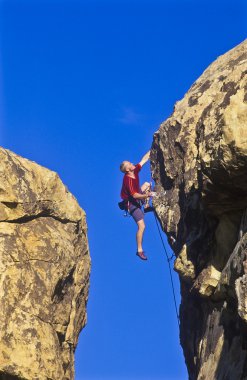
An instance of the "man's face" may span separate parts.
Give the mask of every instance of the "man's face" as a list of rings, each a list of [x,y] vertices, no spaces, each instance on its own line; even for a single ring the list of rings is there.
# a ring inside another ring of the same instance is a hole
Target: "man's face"
[[[132,163],[128,161],[126,161],[125,168],[126,168],[126,172],[130,172],[134,170],[135,169],[135,165]]]

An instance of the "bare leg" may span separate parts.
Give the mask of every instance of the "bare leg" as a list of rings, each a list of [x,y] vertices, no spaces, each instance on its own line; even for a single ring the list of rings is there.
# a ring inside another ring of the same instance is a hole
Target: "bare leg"
[[[144,219],[141,219],[141,220],[137,222],[138,228],[136,236],[137,246],[137,250],[138,252],[142,252],[143,250],[142,245],[143,235],[145,228],[145,226]]]
[[[142,193],[143,192],[145,192],[150,190],[150,183],[146,182],[141,186]]]
[[[150,183],[146,182],[141,186],[141,190],[144,194],[145,193],[149,191],[150,191]],[[150,198],[146,198],[144,204],[144,208],[150,207],[149,206],[149,202]]]

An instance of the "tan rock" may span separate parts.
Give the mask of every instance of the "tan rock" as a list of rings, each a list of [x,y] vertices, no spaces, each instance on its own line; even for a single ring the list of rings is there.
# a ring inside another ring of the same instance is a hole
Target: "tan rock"
[[[222,333],[218,338],[217,342],[215,342],[215,346],[212,351],[208,354],[207,359],[202,365],[199,372],[198,376],[198,380],[205,380],[203,379],[212,380],[216,380],[215,377],[215,373],[217,370],[218,363],[218,359],[222,353],[224,342],[223,331]],[[208,341],[207,343],[206,337],[201,343],[201,353],[202,357],[207,355],[206,354],[207,346]]]
[[[179,254],[174,263],[174,270],[179,273],[179,274],[183,280],[188,281],[192,281],[195,277],[195,269],[192,261],[188,259],[187,254],[187,247],[185,244]]]
[[[195,289],[197,289],[201,296],[208,297],[212,295],[218,284],[221,277],[221,272],[218,271],[213,265],[209,265],[208,267],[203,270],[202,271],[198,276],[195,281],[193,287]]]
[[[246,322],[247,322],[247,274],[244,275],[236,280],[235,284],[235,288],[237,296],[238,302],[238,312],[240,317]]]
[[[85,213],[78,205],[76,200],[63,184],[56,173],[50,171],[7,150],[0,149],[0,310],[0,373],[7,378],[11,376],[29,380],[72,380],[74,376],[74,353],[80,332],[86,322],[86,306],[88,295],[90,264],[87,237],[87,229]]]
[[[247,260],[243,262],[244,272],[246,275],[247,273]]]
[[[181,280],[180,335],[190,380],[246,379],[247,358],[246,341],[246,287],[244,274],[247,248],[247,70],[247,39],[244,42],[220,57],[210,65],[191,87],[182,99],[176,103],[172,115],[162,124],[154,136],[151,152],[151,168],[156,190],[159,195],[153,201],[158,218],[176,256],[175,269],[179,271]],[[192,285],[183,279],[189,274]],[[176,243],[172,245],[170,235],[176,239]],[[219,341],[218,348],[214,345]],[[183,249],[186,245],[186,255]]]

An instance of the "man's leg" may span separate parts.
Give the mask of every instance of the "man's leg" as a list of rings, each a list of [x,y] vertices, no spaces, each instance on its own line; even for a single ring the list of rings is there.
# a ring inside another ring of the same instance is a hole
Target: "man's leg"
[[[141,189],[144,194],[145,192],[150,190],[150,183],[146,182],[141,186]]]
[[[141,189],[142,193],[146,193],[146,192],[150,191],[150,183],[146,182],[141,186]],[[149,206],[149,202],[150,198],[146,198],[144,204],[144,208],[150,207]]]
[[[143,250],[142,243],[144,231],[145,230],[144,215],[143,211],[139,208],[136,208],[136,207],[132,205],[131,208],[134,207],[134,210],[131,215],[136,223],[138,228],[136,235],[137,248],[137,252],[136,254],[143,260],[147,260],[147,258],[144,253]]]
[[[142,242],[143,240],[143,236],[145,228],[145,226],[144,219],[142,219],[137,222],[137,224],[138,228],[136,236],[137,246],[137,251],[139,252],[143,252]]]
[[[140,257],[143,260],[147,260],[147,257],[146,257],[142,247],[143,234],[145,229],[145,226],[144,219],[142,219],[137,222],[138,228],[137,235],[136,233],[137,247],[137,251],[136,255]]]

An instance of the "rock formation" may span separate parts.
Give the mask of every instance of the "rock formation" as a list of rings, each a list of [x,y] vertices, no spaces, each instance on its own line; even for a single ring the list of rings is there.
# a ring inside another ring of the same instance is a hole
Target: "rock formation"
[[[75,199],[62,183],[57,174],[4,149],[0,149],[0,311],[0,378],[6,380],[72,380],[74,376],[74,353],[80,332],[86,322],[86,306],[88,294],[90,262],[87,239],[87,229],[84,211],[79,207]]]
[[[181,286],[180,325],[180,338],[184,353],[190,380],[247,380],[247,210],[247,40],[216,60],[192,86],[183,99],[176,104],[173,114],[161,125],[159,131],[155,133],[151,153],[152,173],[159,196],[154,201],[155,209],[163,229],[167,234],[169,243],[176,255],[175,269],[179,274]]]

